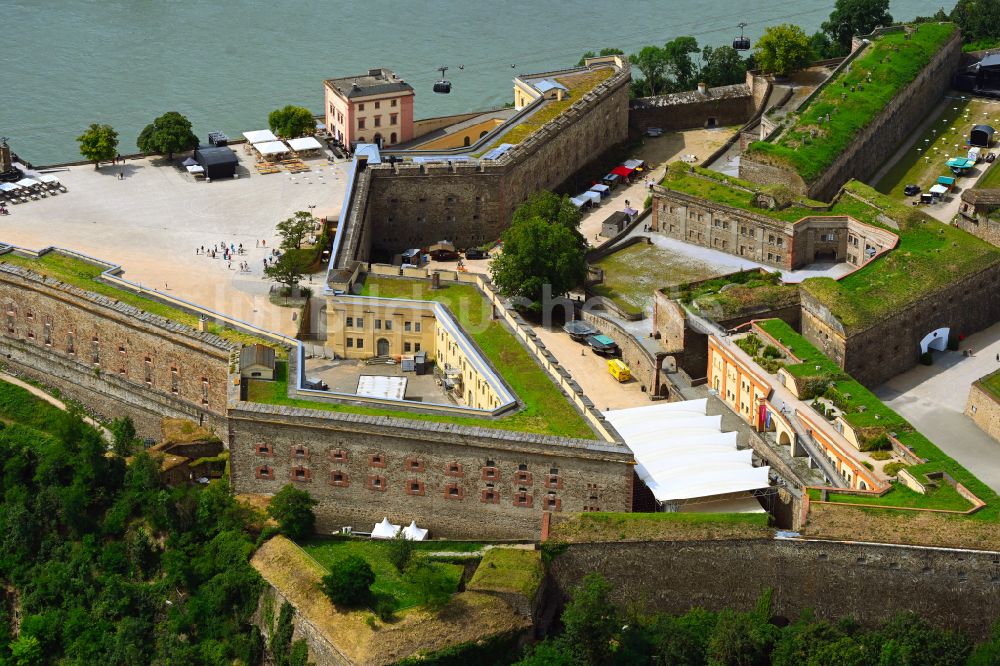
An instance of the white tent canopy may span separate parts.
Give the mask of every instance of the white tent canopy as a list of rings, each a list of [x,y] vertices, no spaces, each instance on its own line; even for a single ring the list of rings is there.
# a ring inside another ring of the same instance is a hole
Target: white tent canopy
[[[288,146],[283,141],[271,141],[267,142],[253,144],[254,149],[258,151],[262,155],[270,155],[283,154],[289,152]]]
[[[413,541],[422,541],[426,539],[429,531],[426,529],[417,527],[415,521],[411,521],[411,524],[403,529],[403,532],[406,539]]]
[[[13,183],[0,182],[0,191],[9,192],[20,190],[22,188],[18,185]]]
[[[600,193],[607,192],[611,189],[607,185],[603,184],[595,184],[589,189],[592,191],[598,192]]]
[[[39,180],[44,183],[60,183],[59,179],[55,176],[49,174],[39,175],[38,181]]]
[[[383,539],[393,539],[402,527],[399,525],[395,525],[390,523],[387,517],[384,517],[382,521],[374,526],[371,536],[372,538]]]
[[[250,144],[253,144],[278,141],[278,137],[273,134],[270,130],[259,130],[255,131],[244,132],[243,135]]]
[[[579,197],[570,198],[570,202],[577,208],[583,207],[588,201],[588,199]]]
[[[204,173],[204,168],[201,166],[196,164],[196,165],[187,166],[186,168],[188,172],[193,174],[196,173]]]
[[[293,151],[305,151],[322,149],[322,144],[313,137],[304,137],[302,138],[289,139],[288,144]]]
[[[599,205],[601,201],[601,195],[598,191],[589,190],[578,195],[580,199],[589,199],[594,205]]]
[[[737,450],[737,436],[735,432],[725,433],[721,432],[721,416],[706,416],[707,399],[697,400],[609,411],[603,413],[632,451],[637,461],[636,472],[660,502],[674,502],[758,490],[769,486],[768,467],[753,467],[751,450]]]
[[[39,181],[29,178],[24,178],[18,181],[17,180],[17,185],[30,188],[40,185]]]

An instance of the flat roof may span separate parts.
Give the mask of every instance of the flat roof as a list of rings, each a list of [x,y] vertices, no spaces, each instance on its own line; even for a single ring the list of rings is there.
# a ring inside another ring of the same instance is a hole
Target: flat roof
[[[343,96],[349,99],[361,97],[385,94],[394,92],[403,93],[413,93],[413,88],[392,71],[384,68],[372,68],[365,74],[328,79],[324,82]]]

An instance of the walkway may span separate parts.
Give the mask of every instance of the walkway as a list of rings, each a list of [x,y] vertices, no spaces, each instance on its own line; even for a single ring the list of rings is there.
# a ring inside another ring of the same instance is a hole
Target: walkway
[[[995,491],[1000,493],[1000,444],[978,428],[964,413],[971,383],[979,378],[1000,368],[997,357],[1000,352],[1000,323],[965,339],[961,346],[973,349],[975,356],[965,358],[960,352],[935,352],[933,366],[918,365],[876,388],[873,392],[890,407],[907,419],[921,432],[946,453],[965,467]]]
[[[7,373],[0,372],[0,380],[19,387],[26,390],[34,396],[64,411],[68,410],[67,405],[53,396],[39,388]],[[82,420],[89,425],[101,432],[103,438],[109,443],[113,442],[114,438],[111,432],[99,422],[88,416],[83,416]]]

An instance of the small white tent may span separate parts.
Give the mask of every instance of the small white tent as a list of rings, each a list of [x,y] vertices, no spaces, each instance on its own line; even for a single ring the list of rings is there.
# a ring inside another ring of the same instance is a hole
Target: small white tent
[[[377,539],[393,539],[399,531],[401,527],[400,525],[394,525],[389,522],[387,517],[384,517],[382,521],[374,526],[371,537]]]
[[[428,530],[426,529],[417,527],[414,520],[410,525],[403,529],[403,532],[406,539],[414,541],[422,541],[427,538]]]

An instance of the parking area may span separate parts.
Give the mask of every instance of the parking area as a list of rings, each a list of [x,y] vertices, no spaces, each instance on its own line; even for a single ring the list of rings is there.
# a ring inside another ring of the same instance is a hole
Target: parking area
[[[124,266],[126,278],[272,330],[293,334],[296,324],[290,310],[271,305],[267,295],[271,282],[263,279],[263,260],[277,244],[275,224],[301,210],[312,210],[316,216],[338,215],[345,189],[345,164],[329,164],[325,158],[308,159],[309,172],[260,175],[253,172],[253,161],[236,145],[240,178],[211,181],[196,180],[174,162],[159,158],[129,160],[122,166],[103,165],[99,171],[89,164],[52,172],[67,186],[67,193],[11,207],[0,223],[0,242],[33,249],[55,246],[68,248]],[[203,246],[209,249],[222,245],[243,246],[245,252],[226,262],[219,251],[215,258],[195,252]],[[322,283],[321,277],[313,276],[314,283]]]

